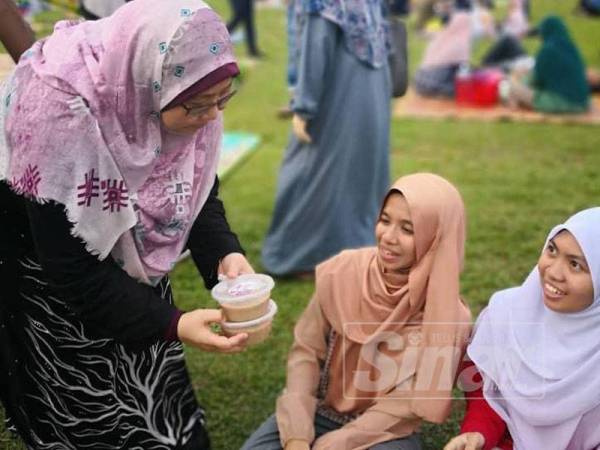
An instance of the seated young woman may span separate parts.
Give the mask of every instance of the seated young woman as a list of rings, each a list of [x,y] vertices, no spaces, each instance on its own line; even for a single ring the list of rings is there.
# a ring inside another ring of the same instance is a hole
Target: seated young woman
[[[443,450],[489,450],[495,448],[521,450],[561,449],[572,450],[591,450],[600,448],[600,379],[597,375],[600,363],[600,207],[580,211],[564,223],[555,227],[548,236],[537,265],[522,285],[497,292],[493,295],[487,308],[480,314],[473,339],[467,350],[470,361],[462,371],[460,379],[466,392],[467,408],[460,435],[450,441]]]
[[[316,292],[294,329],[294,342],[288,357],[286,389],[277,401],[276,412],[260,426],[243,446],[243,450],[296,449],[393,449],[416,450],[421,448],[417,430],[423,421],[442,423],[449,413],[456,371],[471,327],[469,310],[459,296],[459,274],[463,265],[465,233],[465,214],[461,196],[453,185],[437,175],[420,173],[402,177],[392,186],[384,200],[375,229],[377,246],[344,251],[316,267]]]

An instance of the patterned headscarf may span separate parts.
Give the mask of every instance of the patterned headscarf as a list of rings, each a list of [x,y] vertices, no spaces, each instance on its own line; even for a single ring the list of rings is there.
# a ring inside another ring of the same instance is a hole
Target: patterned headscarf
[[[386,63],[390,50],[388,25],[385,15],[385,2],[381,0],[294,0],[297,39],[296,48],[300,50],[302,33],[307,14],[317,14],[336,24],[342,29],[346,46],[350,52],[363,62],[374,68],[382,67]]]
[[[131,276],[153,285],[172,268],[186,241],[190,228],[209,194],[215,176],[222,133],[222,115],[190,136],[176,136],[161,129],[160,111],[181,93],[214,71],[235,62],[228,32],[220,18],[201,0],[137,0],[122,7],[110,17],[94,22],[59,22],[51,36],[38,42],[26,53],[1,92],[0,124],[6,133],[0,133],[0,180],[8,180],[13,190],[41,202],[54,201],[64,206],[74,234],[85,242],[87,250],[103,259],[110,254]]]

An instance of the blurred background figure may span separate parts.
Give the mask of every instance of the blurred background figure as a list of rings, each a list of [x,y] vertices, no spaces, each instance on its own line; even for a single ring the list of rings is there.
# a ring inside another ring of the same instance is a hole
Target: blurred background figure
[[[509,68],[519,60],[527,56],[527,52],[521,43],[522,39],[528,35],[530,31],[527,10],[527,2],[524,0],[510,0],[506,18],[500,29],[500,35],[494,44],[488,51],[482,60],[482,65],[487,66],[500,66],[505,68]]]
[[[600,16],[600,0],[581,0],[579,6],[579,11],[583,12],[592,16]]]
[[[585,64],[563,21],[558,16],[548,16],[542,22],[539,28],[542,40],[542,45],[535,58],[535,65],[531,71],[520,71],[516,70],[511,73],[508,94],[508,102],[514,106],[520,106],[548,113],[580,113],[588,110],[590,103],[590,89],[586,75]]]
[[[262,52],[258,49],[256,41],[256,35],[254,19],[254,0],[230,0],[233,15],[227,26],[227,27],[231,35],[239,25],[243,23],[245,30],[245,39],[249,56],[255,58],[259,58],[263,56]]]
[[[529,19],[528,10],[528,2],[525,0],[510,0],[507,16],[502,27],[503,34],[512,35],[519,38],[524,37],[529,28],[528,17]]]
[[[414,88],[421,96],[436,96],[453,97],[455,92],[454,83],[455,78],[461,66],[468,64],[471,56],[471,49],[472,37],[476,27],[469,12],[458,11],[452,15],[449,24],[435,35],[426,48],[424,56],[414,78]],[[492,27],[488,32],[494,32]]]
[[[293,129],[280,172],[274,214],[262,251],[263,264],[270,273],[277,275],[300,275],[312,272],[317,264],[344,249],[373,245],[373,229],[379,206],[379,201],[386,192],[389,178],[389,138],[391,83],[388,62],[388,44],[383,1],[352,0],[311,2],[304,0],[296,0],[294,8],[297,47],[299,52],[298,77],[292,104]]]
[[[30,47],[36,39],[30,26],[23,19],[16,4],[11,0],[0,0],[0,41],[4,46],[15,62],[17,62],[22,53]]]
[[[47,4],[42,0],[17,0],[16,2],[20,11],[25,18],[29,21],[37,14],[48,9]]]
[[[473,0],[414,0],[411,2],[414,12],[414,28],[418,31],[424,32],[429,22],[433,19],[437,18],[443,24],[447,24],[453,12],[458,10],[467,11],[473,7]]]
[[[428,21],[435,15],[434,11],[434,7],[436,3],[436,0],[415,0],[412,5],[414,12],[414,26],[417,31],[423,31]]]
[[[409,14],[410,10],[410,0],[389,0],[389,10],[391,15],[400,16],[405,16]]]
[[[89,20],[96,20],[110,15],[129,0],[80,0],[80,12],[83,17]]]
[[[290,98],[293,98],[294,89],[296,85],[298,76],[299,49],[297,43],[296,35],[298,26],[296,23],[295,2],[300,0],[286,0],[286,18],[287,46],[288,50],[287,54],[286,77],[287,88]],[[292,117],[293,113],[291,109],[290,100],[286,104],[279,108],[277,113],[280,118],[288,118]]]

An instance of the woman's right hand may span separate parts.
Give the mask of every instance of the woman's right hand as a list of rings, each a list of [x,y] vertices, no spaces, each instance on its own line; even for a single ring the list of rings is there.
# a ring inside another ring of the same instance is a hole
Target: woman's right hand
[[[298,439],[291,439],[286,442],[284,450],[310,450],[310,446],[308,442],[304,440]]]
[[[484,437],[481,433],[477,432],[468,432],[459,435],[450,440],[446,445],[443,450],[478,450],[482,449],[485,443]]]
[[[209,352],[234,353],[243,351],[246,347],[247,343],[248,335],[244,333],[237,334],[231,337],[222,336],[214,332],[211,328],[212,325],[221,323],[223,319],[222,311],[217,309],[198,309],[182,314],[177,325],[177,333],[180,340],[185,343]]]

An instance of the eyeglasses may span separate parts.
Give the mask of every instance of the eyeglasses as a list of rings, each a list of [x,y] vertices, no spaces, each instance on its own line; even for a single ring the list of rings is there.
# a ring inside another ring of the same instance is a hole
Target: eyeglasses
[[[179,105],[184,108],[186,112],[186,116],[190,116],[196,118],[204,115],[209,112],[212,108],[216,106],[219,110],[223,110],[226,106],[230,99],[236,94],[237,90],[232,90],[232,91],[220,98],[214,103],[206,105],[192,107],[188,106],[184,103]]]

